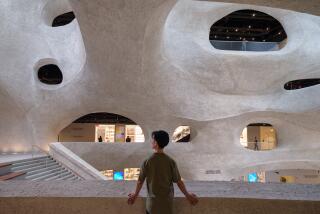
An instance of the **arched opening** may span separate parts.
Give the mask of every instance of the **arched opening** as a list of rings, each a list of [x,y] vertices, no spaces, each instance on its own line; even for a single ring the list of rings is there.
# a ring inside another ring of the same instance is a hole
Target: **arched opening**
[[[251,150],[258,151],[272,150],[272,149],[276,148],[277,143],[276,132],[272,125],[265,123],[254,123],[250,124],[245,128],[243,130],[240,137],[240,142],[243,147]]]
[[[76,120],[69,125],[60,132],[58,138],[60,142],[84,142],[119,143],[133,143],[131,142],[139,143],[144,142],[145,138],[142,130],[140,126],[130,119],[126,117],[120,115],[109,113],[93,113],[84,116]]]
[[[38,78],[42,83],[52,85],[56,85],[61,83],[63,79],[63,75],[60,69],[57,65],[53,64],[46,64],[48,65],[41,66],[38,70]]]
[[[299,79],[301,80],[296,80],[287,82],[284,86],[285,89],[288,90],[293,90],[302,89],[308,87],[314,86],[320,84],[320,79]]]
[[[71,11],[66,13],[65,13],[58,16],[54,18],[53,22],[52,23],[52,27],[57,27],[66,25],[72,22],[75,18],[75,14]]]
[[[108,179],[106,180],[113,180],[117,181],[122,180],[138,180],[138,179],[140,172],[140,168],[125,168],[122,170],[112,170],[114,169],[104,170],[100,172]]]
[[[284,46],[284,42],[287,38],[287,35],[283,27],[280,22],[271,16],[262,12],[257,11],[253,10],[238,10],[226,16],[214,23],[211,27],[210,32],[209,39],[214,48],[222,50],[249,51],[273,51],[280,50]]]
[[[278,170],[262,171],[248,173],[247,175],[241,177],[240,180],[242,181],[254,183],[279,183],[300,184],[320,184],[320,171],[318,170],[304,169],[282,169]]]
[[[185,143],[190,142],[191,134],[191,130],[190,126],[180,126],[176,128],[173,134],[172,141],[178,143]]]

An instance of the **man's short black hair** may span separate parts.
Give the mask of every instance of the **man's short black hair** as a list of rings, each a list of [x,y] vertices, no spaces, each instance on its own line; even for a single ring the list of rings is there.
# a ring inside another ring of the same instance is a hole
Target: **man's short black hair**
[[[169,141],[169,136],[167,132],[162,130],[158,130],[160,131],[156,131],[152,132],[152,137],[157,143],[159,147],[163,149],[164,147],[168,145]]]

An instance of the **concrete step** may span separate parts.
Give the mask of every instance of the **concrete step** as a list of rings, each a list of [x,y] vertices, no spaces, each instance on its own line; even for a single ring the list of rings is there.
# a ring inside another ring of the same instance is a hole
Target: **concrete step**
[[[49,157],[45,157],[47,158],[36,159],[25,161],[24,161],[17,163],[12,163],[13,168],[14,167],[18,167],[31,164],[35,163],[44,162],[47,160],[47,161],[49,160],[53,160],[53,159]]]
[[[40,162],[36,162],[20,166],[16,166],[18,167],[13,166],[11,169],[12,171],[16,171],[25,169],[29,169],[37,166],[47,166],[52,163],[57,163],[54,160],[50,159],[46,160],[41,160]]]
[[[26,176],[25,179],[30,180],[34,179],[35,178],[42,177],[42,176],[54,173],[57,173],[62,170],[61,169],[60,167],[57,168],[49,170],[50,169],[48,169],[44,171],[38,173],[34,173],[36,174]]]
[[[18,163],[30,161],[44,159],[50,157],[47,155],[43,155],[45,156],[31,158],[23,159],[9,162],[13,164]]]
[[[62,180],[70,180],[76,176],[74,175],[70,172],[70,175],[63,178]]]
[[[78,177],[75,176],[69,180],[76,181],[78,180]]]
[[[0,181],[3,181],[12,179],[22,175],[26,173],[23,172],[12,172],[5,175],[1,176],[0,177]]]
[[[44,156],[38,157],[25,159],[3,164],[1,165],[0,170],[2,168],[5,173],[2,174],[6,175],[10,173],[15,173],[20,176],[13,176],[12,179],[15,180],[31,180],[35,181],[44,180],[76,180],[81,179],[76,175],[72,172],[62,166],[58,163],[51,157],[47,155],[48,156]],[[0,174],[1,175],[1,170]]]
[[[25,171],[27,172],[35,170],[40,169],[46,168],[45,165],[40,164],[40,165],[28,168],[21,169],[19,170],[14,170],[17,171]],[[52,166],[59,165],[57,162],[53,162],[49,164],[47,164],[47,168]]]
[[[52,177],[48,178],[45,179],[45,181],[55,180],[61,177],[61,173],[58,174]],[[63,173],[65,172],[64,170]]]
[[[11,172],[10,167],[11,169],[11,164],[9,163],[1,163],[0,166],[0,176],[5,175]]]
[[[39,173],[45,171],[55,169],[59,169],[61,167],[58,163],[56,164],[55,164],[49,167],[46,167],[34,170],[28,171],[27,174],[28,176],[31,175]]]
[[[63,169],[63,170],[56,172],[55,172],[48,174],[38,177],[31,179],[29,180],[35,181],[44,180],[51,177],[55,176],[59,174],[62,176],[63,176],[67,173],[65,172],[70,173],[64,170],[66,169]]]
[[[65,177],[69,176],[69,174],[73,174],[72,173],[68,171],[62,174],[60,174],[62,175],[58,178],[54,180],[64,180]]]

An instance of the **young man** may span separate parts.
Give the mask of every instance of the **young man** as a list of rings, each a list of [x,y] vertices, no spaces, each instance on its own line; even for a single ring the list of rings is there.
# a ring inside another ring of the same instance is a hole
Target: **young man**
[[[181,178],[176,164],[174,160],[167,155],[163,151],[164,147],[168,145],[169,141],[169,136],[167,132],[160,130],[152,133],[152,149],[154,150],[154,154],[146,160],[142,164],[139,177],[137,184],[135,193],[129,194],[128,204],[133,204],[138,196],[141,189],[143,185],[145,178],[147,185],[148,195],[146,203],[146,214],[173,214],[173,203],[174,193],[173,182],[177,184],[180,189],[184,194],[189,202],[194,206],[198,201],[196,195],[188,192]]]

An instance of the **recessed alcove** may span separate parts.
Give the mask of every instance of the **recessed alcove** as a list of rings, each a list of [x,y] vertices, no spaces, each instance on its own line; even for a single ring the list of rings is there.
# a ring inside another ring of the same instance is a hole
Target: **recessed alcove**
[[[53,22],[52,23],[52,27],[57,27],[66,25],[72,22],[75,18],[75,14],[71,11],[70,12],[64,13],[54,18]]]
[[[38,77],[39,81],[45,84],[52,85],[56,85],[61,84],[63,80],[63,76],[62,72],[58,66],[54,64],[48,64],[41,66],[38,70]]]
[[[220,50],[249,51],[273,51],[280,50],[284,45],[287,38],[287,35],[283,27],[279,21],[273,17],[265,13],[254,10],[247,9],[245,10],[240,10],[230,13],[213,24],[210,29],[209,39],[213,47]]]
[[[73,9],[69,1],[67,0],[55,0],[53,1],[48,1],[45,5],[42,10],[42,18],[44,22],[47,26],[54,27],[64,26],[69,24],[75,19],[76,19]]]
[[[271,124],[265,123],[252,123],[248,125],[243,129],[243,130],[240,137],[240,143],[244,148],[256,151],[263,151],[275,149],[277,145],[276,131]]]
[[[320,80],[319,78],[316,78],[312,79],[303,79],[290,81],[285,84],[284,87],[285,90],[296,90],[305,88],[313,86],[320,84]]]
[[[296,168],[298,169],[283,169],[273,170],[259,171],[251,172],[245,175],[240,177],[240,180],[245,182],[256,183],[279,183],[300,184],[320,184],[320,171],[317,169],[302,169]]]
[[[186,143],[190,142],[191,136],[191,130],[190,126],[180,126],[176,128],[174,132],[172,137],[172,141],[178,143]]]
[[[85,115],[77,119],[70,124],[62,130],[59,134],[58,138],[59,142],[86,142],[109,143],[140,143],[145,142],[145,137],[142,128],[132,120],[124,116],[116,114],[103,112],[98,112]]]

